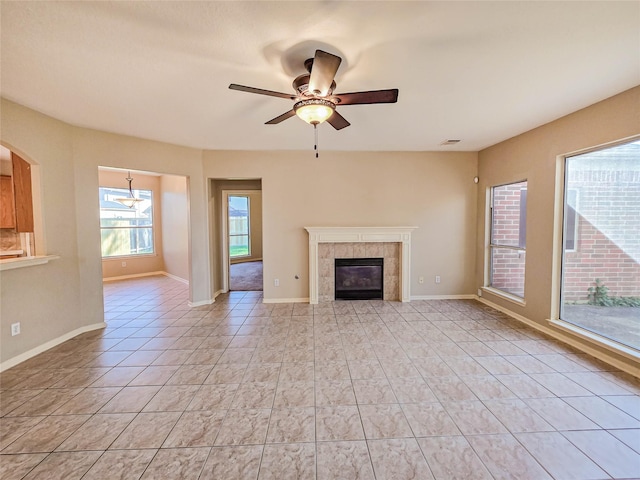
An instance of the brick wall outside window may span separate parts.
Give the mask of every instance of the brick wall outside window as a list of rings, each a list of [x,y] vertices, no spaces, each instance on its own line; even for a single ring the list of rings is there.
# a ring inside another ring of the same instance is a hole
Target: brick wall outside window
[[[609,288],[609,296],[640,296],[640,171],[621,170],[617,171],[595,171],[584,170],[571,173],[566,187],[577,191],[577,231],[575,251],[565,251],[563,267],[563,302],[586,302],[588,298],[588,288],[594,285],[597,277]]]
[[[493,245],[491,255],[491,286],[520,297],[524,297],[525,251],[494,247],[497,245],[502,246],[525,247],[524,240],[526,229],[526,215],[522,215],[526,209],[526,181],[492,188],[493,197],[491,243]]]

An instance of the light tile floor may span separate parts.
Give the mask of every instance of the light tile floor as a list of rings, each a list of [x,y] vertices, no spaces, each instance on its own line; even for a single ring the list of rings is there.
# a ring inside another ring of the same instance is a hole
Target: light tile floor
[[[315,306],[304,304],[262,304],[259,292],[239,292],[220,296],[212,306],[188,308],[186,286],[163,276],[104,284],[107,328],[74,338],[1,374],[0,479],[97,479],[445,479],[464,478],[571,479],[640,478],[640,381],[559,343],[475,301],[415,301],[408,304],[377,301],[340,302]]]

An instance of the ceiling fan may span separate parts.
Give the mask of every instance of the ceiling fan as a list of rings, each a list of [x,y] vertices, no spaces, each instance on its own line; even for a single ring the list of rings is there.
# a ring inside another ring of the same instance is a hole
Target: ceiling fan
[[[334,78],[342,59],[340,57],[321,50],[316,50],[314,58],[310,58],[305,61],[304,65],[308,72],[297,77],[293,82],[294,94],[283,93],[235,84],[228,85],[230,89],[239,91],[283,98],[295,101],[293,108],[285,113],[266,122],[268,125],[278,124],[287,119],[296,115],[303,120],[315,127],[326,120],[335,130],[340,130],[351,125],[348,121],[336,111],[336,107],[344,105],[372,104],[383,103],[396,103],[398,96],[398,89],[392,89],[336,94],[334,92],[336,85]]]

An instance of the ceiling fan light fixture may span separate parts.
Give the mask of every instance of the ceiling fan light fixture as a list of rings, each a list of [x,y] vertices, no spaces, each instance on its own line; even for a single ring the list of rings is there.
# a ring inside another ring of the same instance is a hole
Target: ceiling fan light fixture
[[[318,98],[314,98],[312,99],[308,99],[302,100],[296,103],[293,108],[297,116],[309,124],[316,125],[322,123],[331,117],[335,110],[336,106],[334,103],[324,99]]]

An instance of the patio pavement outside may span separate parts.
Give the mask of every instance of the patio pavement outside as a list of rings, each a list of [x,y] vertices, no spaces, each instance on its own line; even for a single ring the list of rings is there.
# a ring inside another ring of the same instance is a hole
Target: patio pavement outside
[[[561,315],[562,320],[563,320],[633,348],[640,350],[640,308],[634,307],[608,307],[588,305],[564,305],[563,311]]]

